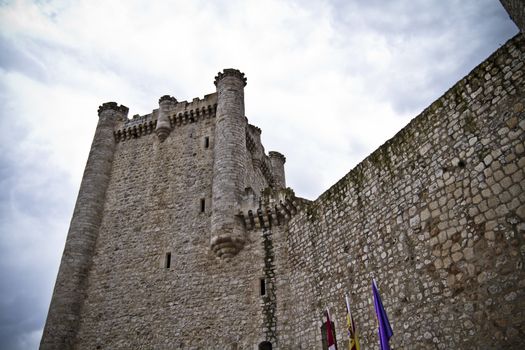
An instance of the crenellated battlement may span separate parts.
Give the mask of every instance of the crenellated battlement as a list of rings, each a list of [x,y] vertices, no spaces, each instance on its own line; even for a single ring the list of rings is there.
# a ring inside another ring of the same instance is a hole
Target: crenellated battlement
[[[259,164],[259,166],[263,175],[270,185],[273,187],[274,181],[274,177],[271,168],[270,162],[268,156],[264,155]]]
[[[275,158],[279,160],[283,163],[287,162],[286,161],[286,157],[282,154],[280,152],[274,151],[270,151],[269,153],[269,157],[271,158]]]
[[[246,230],[255,230],[273,227],[283,225],[289,221],[292,217],[306,205],[310,201],[296,197],[294,192],[291,188],[281,189],[277,189],[267,188],[262,192],[261,196],[257,196],[253,191],[248,190],[242,200],[238,215],[242,220],[245,226]]]
[[[105,111],[111,110],[122,114],[123,115],[127,115],[128,111],[129,113],[129,108],[123,105],[119,105],[115,102],[107,102],[98,107],[98,113],[99,115]]]
[[[168,117],[171,128],[177,127],[190,123],[198,122],[200,120],[215,117],[217,105],[217,94],[213,93],[204,96],[204,98],[195,98],[190,102],[184,101],[178,102],[173,96],[165,95],[159,99],[159,103],[166,101],[172,102],[172,107],[168,113]],[[113,131],[116,142],[124,141],[143,136],[148,135],[155,131],[157,125],[159,113],[159,109],[155,109],[150,113],[142,116],[136,115],[131,119],[125,121],[118,130]],[[110,102],[111,105],[104,108],[114,107],[115,102]],[[128,107],[120,106],[126,108]]]
[[[258,128],[250,124],[248,124],[246,130],[246,146],[249,152],[253,155],[258,151],[257,148],[260,147],[260,142],[256,142],[256,139],[260,141],[261,130]]]
[[[166,101],[171,102],[169,103],[177,104],[178,102],[176,98],[169,95],[163,95],[163,96],[159,98],[159,104],[161,104]]]
[[[274,182],[275,182],[273,173],[272,172],[271,164],[269,156],[265,154],[265,151],[260,139],[261,133],[261,129],[253,125],[248,124],[246,130],[246,146],[251,155],[253,166],[259,168],[268,183],[273,187]]]
[[[172,126],[180,125],[198,121],[200,119],[202,119],[215,116],[216,104],[215,105],[211,105],[204,107],[201,109],[190,110],[186,110],[183,112],[176,112],[169,116]]]
[[[245,74],[236,69],[228,68],[229,69],[224,69],[223,72],[219,72],[215,78],[214,84],[217,86],[218,85],[219,81],[227,77],[234,77],[240,79],[245,84],[242,86],[246,86],[247,82],[247,77],[246,79]]]
[[[179,101],[178,104],[176,111],[185,110],[194,110],[201,109],[210,105],[216,105],[217,103],[217,94],[216,92],[205,95],[202,99],[198,97],[193,98],[191,102],[185,101]]]

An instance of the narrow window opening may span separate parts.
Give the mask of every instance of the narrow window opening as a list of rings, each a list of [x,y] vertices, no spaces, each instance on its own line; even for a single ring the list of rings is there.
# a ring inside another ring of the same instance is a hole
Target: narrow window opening
[[[171,265],[171,254],[169,251],[167,254],[166,252],[165,259],[165,268],[169,269]]]
[[[204,213],[205,211],[205,200],[203,197],[200,201],[200,209],[201,213]]]
[[[260,294],[261,296],[265,296],[266,294],[266,280],[263,278],[261,278],[260,281]]]
[[[205,137],[204,142],[204,144],[205,148],[209,148],[209,137]]]

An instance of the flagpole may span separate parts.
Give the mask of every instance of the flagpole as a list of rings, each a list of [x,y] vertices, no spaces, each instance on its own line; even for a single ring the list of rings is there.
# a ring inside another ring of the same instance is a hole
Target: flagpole
[[[351,321],[349,317],[350,313],[349,301],[348,300],[348,296],[345,292],[345,299],[347,311],[347,327],[349,332],[348,347],[349,350],[352,350],[352,336],[350,332],[351,323],[350,325],[350,323]]]
[[[378,332],[381,350],[390,350],[389,341],[393,334],[393,332],[381,299],[377,285],[375,279],[371,280],[373,281],[372,289],[374,300],[374,305],[376,313],[378,324]]]
[[[360,350],[360,346],[358,333],[353,316],[352,315],[350,305],[349,298],[347,293],[345,293],[345,297],[347,313],[347,328],[349,335],[349,350]]]

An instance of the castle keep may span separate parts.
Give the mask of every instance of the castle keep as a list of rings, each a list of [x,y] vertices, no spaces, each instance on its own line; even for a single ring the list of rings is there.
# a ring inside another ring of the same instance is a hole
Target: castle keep
[[[376,277],[395,334],[390,343],[394,349],[520,349],[525,347],[525,36],[519,33],[313,202],[298,197],[286,185],[283,154],[266,151],[261,142],[261,130],[247,121],[244,103],[245,75],[236,69],[226,69],[215,77],[216,92],[189,102],[163,95],[153,113],[128,119],[128,108],[111,102],[99,106],[99,118],[70,227],[41,344],[41,349],[321,349],[323,309],[331,309],[340,350],[347,341],[343,293],[349,291],[363,349],[378,349],[377,332],[369,281]]]

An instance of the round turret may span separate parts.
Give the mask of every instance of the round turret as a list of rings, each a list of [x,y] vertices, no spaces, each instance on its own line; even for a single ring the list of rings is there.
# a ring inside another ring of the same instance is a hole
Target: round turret
[[[226,69],[216,75],[215,82],[218,99],[217,105],[215,135],[212,195],[211,238],[211,248],[219,257],[228,259],[235,255],[243,247],[245,239],[245,232],[243,224],[238,216],[239,207],[245,187],[246,159],[246,127],[247,123],[244,113],[244,88],[246,81],[244,74],[235,69]]]
[[[243,89],[245,87],[247,83],[247,79],[245,76],[245,74],[236,69],[228,68],[229,69],[224,69],[223,72],[219,72],[215,78],[215,79],[214,83],[217,88],[218,91],[219,89],[219,84],[222,79],[230,77],[239,80],[242,84]]]
[[[269,156],[272,169],[272,173],[274,181],[273,186],[275,188],[286,188],[284,165],[286,161],[286,159],[284,155],[278,152],[274,151],[270,151]]]
[[[110,117],[115,116],[118,120],[122,121],[126,121],[127,119],[127,115],[129,111],[129,108],[123,105],[119,105],[115,102],[106,102],[99,106],[98,111],[99,118],[104,117]]]
[[[167,137],[171,131],[171,126],[169,118],[169,114],[175,107],[178,102],[174,97],[167,95],[163,95],[159,100],[159,109],[158,116],[157,120],[156,133],[162,143]]]

